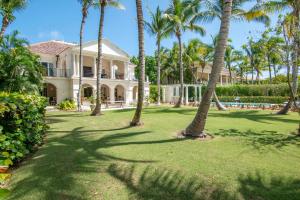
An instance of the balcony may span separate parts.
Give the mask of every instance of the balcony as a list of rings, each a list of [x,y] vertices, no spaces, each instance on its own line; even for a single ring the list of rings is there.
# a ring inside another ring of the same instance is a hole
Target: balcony
[[[46,68],[43,72],[42,74],[43,76],[54,77],[69,77],[71,73],[71,69],[64,69],[60,68],[48,67],[50,68]]]

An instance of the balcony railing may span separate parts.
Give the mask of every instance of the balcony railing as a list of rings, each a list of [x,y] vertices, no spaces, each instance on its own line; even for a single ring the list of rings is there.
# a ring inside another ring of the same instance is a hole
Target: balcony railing
[[[44,73],[43,71],[43,76],[54,77],[69,77],[71,74],[71,69],[54,68],[53,68],[47,68],[49,69],[45,69]]]

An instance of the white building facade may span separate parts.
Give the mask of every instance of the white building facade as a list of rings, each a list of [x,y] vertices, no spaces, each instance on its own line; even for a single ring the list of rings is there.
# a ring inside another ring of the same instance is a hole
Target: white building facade
[[[74,44],[58,41],[49,41],[31,45],[30,50],[34,53],[40,56],[42,65],[45,67],[44,78],[45,85],[43,93],[44,96],[48,97],[50,105],[55,105],[66,99],[72,99],[76,101],[79,90],[79,75],[80,71],[79,60],[79,46]],[[102,44],[103,54],[103,59],[101,85],[102,103],[111,104],[122,102],[127,105],[134,104],[137,100],[138,83],[135,77],[135,68],[136,66],[131,63],[129,55],[108,40],[104,39]],[[96,81],[97,75],[96,70],[98,46],[97,41],[92,41],[83,44],[82,66],[82,102],[90,102],[92,97],[94,99],[96,92]],[[149,82],[145,82],[145,99],[149,94]]]

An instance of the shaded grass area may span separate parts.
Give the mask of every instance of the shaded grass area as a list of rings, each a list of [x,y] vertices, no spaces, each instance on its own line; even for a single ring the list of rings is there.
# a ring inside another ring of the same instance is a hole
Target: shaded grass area
[[[209,114],[207,129],[215,138],[209,141],[202,141],[176,138],[176,133],[186,127],[195,114],[196,110],[189,108],[174,109],[165,107],[159,108],[149,108],[143,110],[145,126],[132,128],[128,127],[129,122],[133,114],[133,110],[111,111],[100,117],[91,117],[88,113],[54,112],[48,113],[47,118],[50,128],[44,146],[30,159],[24,162],[19,168],[14,171],[10,186],[11,192],[8,199],[111,199],[246,199],[299,199],[300,193],[300,139],[291,133],[297,128],[298,118],[297,114],[291,114],[284,116],[271,115],[269,111],[231,111],[221,112],[212,110]]]

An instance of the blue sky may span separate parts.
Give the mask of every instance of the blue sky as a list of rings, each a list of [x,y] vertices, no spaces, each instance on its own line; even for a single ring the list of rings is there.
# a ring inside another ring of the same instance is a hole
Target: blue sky
[[[79,39],[79,31],[81,16],[80,5],[77,0],[30,0],[26,9],[16,13],[16,19],[7,31],[18,30],[21,32],[21,36],[26,38],[32,43],[54,39],[78,43]],[[104,33],[104,37],[110,40],[126,51],[131,55],[137,55],[138,51],[137,46],[137,31],[135,5],[135,0],[120,0],[125,6],[127,10],[118,10],[114,8],[107,9],[105,21]],[[264,29],[264,25],[256,23],[240,22],[233,22],[230,31],[230,37],[233,41],[233,45],[238,49],[245,42],[250,31],[252,35],[259,35]],[[96,40],[97,38],[99,15],[98,10],[92,8],[88,17],[85,32],[85,41]],[[215,35],[219,29],[219,21],[201,25],[206,28],[207,33],[206,37],[202,37],[196,34],[188,32],[184,33],[183,39],[184,43],[193,38],[198,38],[205,42],[211,43],[210,35]],[[149,20],[148,9],[154,10],[158,5],[164,10],[168,5],[170,0],[143,0],[144,6],[145,19]],[[153,54],[155,47],[155,39],[146,33],[145,36],[145,46],[147,55]],[[171,47],[176,38],[170,38],[163,41],[162,46]],[[276,24],[276,18],[272,17],[272,22]]]

